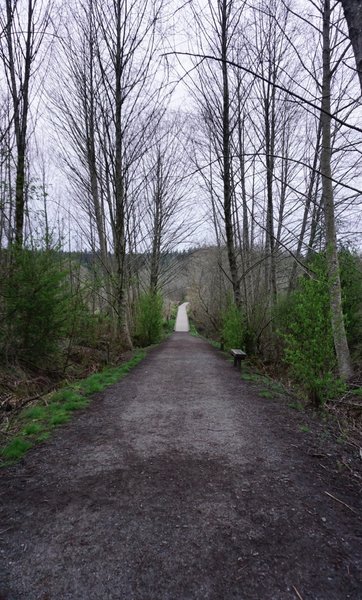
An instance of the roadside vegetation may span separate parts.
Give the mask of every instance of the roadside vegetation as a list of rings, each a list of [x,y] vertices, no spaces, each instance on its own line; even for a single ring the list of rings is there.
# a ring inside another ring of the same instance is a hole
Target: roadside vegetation
[[[360,254],[349,247],[342,247],[339,251],[340,272],[342,292],[343,311],[354,372],[354,376],[346,381],[339,375],[332,331],[326,256],[324,252],[314,253],[305,264],[306,269],[298,271],[292,289],[281,284],[273,311],[269,311],[269,300],[259,280],[259,294],[251,296],[242,293],[239,308],[232,302],[229,295],[223,292],[224,281],[217,287],[214,279],[209,285],[202,273],[213,271],[219,259],[226,260],[226,255],[216,248],[203,249],[190,259],[195,271],[188,298],[191,308],[192,330],[210,339],[227,352],[232,348],[240,348],[247,352],[248,360],[242,364],[241,378],[256,384],[264,398],[275,395],[279,381],[282,393],[292,408],[303,410],[307,407],[322,414],[327,413],[335,418],[341,431],[348,430],[350,435],[355,438],[357,444],[361,442],[362,420],[361,390],[362,386],[362,348],[361,344],[362,312],[362,263]],[[282,273],[277,270],[277,276],[281,283],[293,267],[292,261],[285,256]],[[255,254],[252,260],[257,261]]]
[[[7,253],[3,252],[2,274],[4,283],[1,307],[0,354],[0,395],[1,399],[0,456],[1,463],[5,464],[18,459],[33,446],[48,439],[53,429],[69,421],[73,413],[88,406],[91,396],[122,379],[145,355],[143,348],[158,343],[174,330],[177,302],[165,303],[160,293],[143,293],[135,300],[131,331],[132,349],[124,346],[117,332],[112,315],[98,307],[99,282],[92,277],[91,265],[75,256],[61,251],[59,246],[45,248],[40,244],[32,248],[9,248]]]
[[[222,289],[215,289],[215,282],[209,287],[205,281],[190,288],[192,328],[217,341],[228,350],[233,347],[244,349],[250,357],[263,362],[264,366],[272,372],[292,381],[304,395],[305,399],[318,406],[349,386],[338,377],[337,361],[334,348],[329,299],[329,288],[325,253],[315,253],[306,264],[307,271],[299,273],[293,289],[280,288],[273,312],[268,315],[268,296],[261,292],[252,303],[242,294],[240,307],[236,306],[228,295],[222,293]],[[355,367],[357,381],[362,358],[361,336],[362,332],[362,261],[358,253],[348,248],[342,248],[339,253],[343,306],[348,341]],[[212,262],[219,260],[220,252],[216,249],[209,248],[208,253],[203,252],[202,263],[194,266],[196,270],[211,269]],[[213,302],[215,297],[220,298],[218,303]]]
[[[145,357],[145,351],[137,351],[131,359],[116,367],[109,367],[82,380],[75,381],[71,384],[43,397],[31,406],[22,409],[7,425],[4,437],[9,439],[0,450],[0,466],[8,465],[22,457],[32,447],[48,439],[53,429],[69,421],[74,412],[85,408],[89,405],[92,395],[100,392],[119,381]]]

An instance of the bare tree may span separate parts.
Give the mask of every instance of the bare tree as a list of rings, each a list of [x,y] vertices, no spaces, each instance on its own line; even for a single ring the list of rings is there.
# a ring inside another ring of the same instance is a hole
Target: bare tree
[[[144,196],[144,202],[140,203],[141,211],[139,218],[140,222],[141,242],[138,247],[144,249],[148,274],[148,287],[151,293],[156,293],[162,290],[165,285],[170,283],[175,274],[176,263],[172,258],[172,253],[190,239],[197,227],[197,221],[191,214],[191,198],[190,179],[187,175],[189,164],[188,158],[184,148],[183,138],[187,140],[187,121],[181,119],[181,114],[177,113],[168,118],[164,118],[155,132],[155,141],[153,145],[144,157],[144,185],[140,193]]]
[[[128,211],[131,175],[136,165],[141,159],[150,141],[150,137],[159,118],[158,101],[158,90],[154,79],[155,55],[158,42],[156,28],[161,18],[162,0],[152,4],[149,0],[144,0],[141,12],[137,2],[129,3],[123,0],[117,0],[111,3],[97,3],[97,20],[102,32],[102,51],[98,51],[98,59],[104,93],[103,100],[109,107],[109,115],[104,115],[109,125],[107,138],[102,141],[102,149],[105,160],[108,164],[108,172],[106,176],[110,184],[112,197],[109,208],[112,225],[114,255],[115,259],[115,292],[119,329],[126,345],[130,345],[130,338],[127,320],[127,270],[126,266]]]
[[[90,234],[93,229],[93,221],[96,229],[96,236],[90,235],[91,248],[98,256],[103,275],[108,311],[112,306],[111,274],[112,268],[109,252],[109,242],[107,232],[107,216],[105,210],[105,200],[101,192],[98,121],[101,117],[99,92],[100,74],[97,61],[98,39],[93,0],[87,0],[78,6],[78,11],[74,8],[70,9],[71,19],[71,27],[66,26],[66,34],[62,41],[62,50],[58,66],[66,72],[65,81],[52,99],[55,105],[54,116],[56,127],[62,131],[78,160],[74,160],[74,154],[65,153],[63,158],[67,171],[75,182],[74,193],[82,189],[79,201],[88,214],[90,221]]]
[[[78,10],[72,9],[71,13],[75,17],[68,28],[64,48],[67,58],[69,81],[57,95],[62,112],[58,119],[73,149],[73,155],[66,158],[68,168],[80,186],[78,193],[82,203],[96,224],[96,242],[99,249],[105,280],[111,283],[107,292],[117,319],[117,329],[123,345],[130,346],[127,302],[130,298],[128,292],[132,263],[127,254],[134,253],[134,233],[131,227],[139,227],[133,217],[139,213],[136,209],[142,159],[153,142],[152,137],[163,111],[159,106],[161,79],[155,77],[158,63],[157,51],[160,40],[158,29],[162,14],[162,1],[143,0],[141,11],[138,2],[85,0]]]
[[[16,144],[15,214],[15,242],[21,246],[23,242],[24,215],[25,209],[26,158],[28,139],[28,126],[30,106],[30,90],[31,82],[36,66],[36,60],[50,21],[51,6],[48,2],[45,8],[40,0],[29,0],[25,3],[15,0],[5,0],[5,6],[0,11],[0,26],[6,34],[0,40],[0,52],[4,67],[12,105],[13,115],[12,119],[14,128]]]
[[[229,80],[227,60],[229,56],[230,36],[232,31],[235,27],[232,11],[233,7],[233,3],[227,0],[221,0],[218,7],[220,28],[219,34],[220,38],[221,50],[220,56],[222,61],[222,142],[223,164],[224,202],[224,207],[225,229],[229,264],[233,289],[235,305],[240,306],[241,301],[240,294],[240,282],[236,257],[235,238],[235,230],[233,226],[232,209],[232,196],[231,159],[231,141],[230,118],[230,99]]]
[[[234,90],[230,92],[230,82],[231,72],[228,62],[236,45],[236,41],[238,36],[243,5],[238,3],[234,0],[220,0],[215,4],[210,0],[204,11],[199,13],[195,10],[194,15],[197,24],[201,47],[206,43],[206,52],[210,51],[221,61],[216,65],[209,64],[198,70],[199,81],[196,85],[195,95],[199,103],[206,129],[219,165],[222,188],[222,211],[217,210],[223,221],[223,235],[226,245],[228,260],[228,267],[234,302],[239,307],[241,303],[240,278],[238,259],[239,250],[237,246],[237,223],[235,209],[234,181],[232,159],[232,137],[236,125],[235,110],[232,106],[232,97]]]

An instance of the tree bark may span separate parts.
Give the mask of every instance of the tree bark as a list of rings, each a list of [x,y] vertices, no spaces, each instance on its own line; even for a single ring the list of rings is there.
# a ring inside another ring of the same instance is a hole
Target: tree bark
[[[28,0],[27,15],[27,27],[25,37],[25,48],[23,54],[24,61],[23,66],[23,76],[21,73],[18,87],[16,77],[16,60],[14,48],[14,33],[13,29],[14,21],[14,6],[12,6],[11,0],[6,0],[6,11],[7,17],[6,36],[8,52],[8,65],[11,97],[13,105],[14,115],[14,126],[17,152],[16,165],[15,196],[15,241],[20,247],[23,243],[24,214],[25,210],[25,172],[27,141],[27,132],[29,105],[29,86],[33,56],[32,50],[33,38],[33,18],[34,8],[32,0]]]
[[[325,0],[323,16],[323,73],[321,117],[322,135],[321,167],[323,200],[325,220],[326,242],[326,250],[329,286],[332,327],[339,374],[342,379],[347,380],[352,376],[352,369],[350,355],[345,328],[342,307],[342,301],[335,221],[335,217],[331,165],[331,71],[330,58],[331,54],[330,43],[330,25],[331,15],[330,0]]]
[[[242,220],[243,224],[242,231],[242,247],[245,254],[245,259],[248,260],[250,247],[249,223],[247,201],[245,165],[245,117],[243,113],[243,110],[241,94],[241,80],[239,74],[237,89],[237,107],[238,113],[237,122],[238,144],[239,163],[240,173],[240,179],[242,202]]]
[[[100,195],[96,151],[96,129],[95,125],[96,113],[95,105],[96,101],[96,96],[94,76],[94,62],[95,58],[94,43],[95,28],[93,10],[93,2],[91,0],[89,6],[89,38],[88,42],[89,46],[89,94],[87,94],[86,83],[86,76],[85,79],[84,92],[86,139],[86,153],[89,175],[90,191],[93,204],[94,212],[99,243],[101,267],[104,275],[104,282],[108,306],[109,311],[112,304],[110,278],[111,273],[106,234],[104,212],[101,201]]]
[[[305,206],[303,218],[297,246],[296,257],[301,260],[302,256],[302,250],[306,233],[310,211],[313,199],[316,195],[318,184],[317,168],[320,155],[321,135],[321,118],[319,120],[316,143],[310,179],[307,190]],[[297,261],[294,261],[288,287],[288,294],[292,292],[295,286],[297,271]],[[312,231],[316,229],[316,224],[312,222],[311,227]],[[313,214],[315,215],[317,211],[313,210]],[[307,258],[309,252],[311,248],[308,249]]]
[[[274,162],[275,132],[275,88],[271,88],[271,92],[272,96],[270,105],[270,97],[265,102],[265,136],[266,158],[267,201],[266,228],[266,251],[270,253],[268,278],[271,294],[271,306],[275,304],[277,296],[276,274],[275,253],[274,215],[273,190]]]
[[[156,294],[158,290],[159,282],[161,248],[162,224],[163,215],[162,213],[163,193],[162,159],[160,147],[157,151],[155,181],[153,197],[153,218],[152,241],[151,259],[150,268],[150,290],[152,294]]]
[[[362,4],[361,0],[340,0],[343,7],[345,17],[348,25],[349,35],[352,45],[355,57],[357,70],[359,78],[362,94]]]
[[[222,120],[223,130],[222,134],[223,152],[223,178],[224,210],[225,228],[228,259],[233,290],[234,301],[236,306],[240,306],[241,299],[240,294],[240,283],[236,256],[232,209],[231,159],[230,152],[230,105],[229,90],[228,67],[227,63],[228,55],[228,16],[230,8],[228,4],[227,0],[222,0],[221,5],[221,45],[223,97],[222,102]]]
[[[122,120],[122,73],[123,69],[122,58],[123,49],[121,36],[122,32],[121,11],[121,1],[117,0],[115,4],[116,18],[116,48],[114,68],[115,82],[115,151],[114,178],[115,206],[115,238],[114,242],[117,274],[117,311],[119,331],[125,346],[132,347],[132,344],[128,328],[126,302],[127,298],[125,276],[126,243],[125,220],[126,219],[125,202],[124,176],[123,169],[123,143]]]

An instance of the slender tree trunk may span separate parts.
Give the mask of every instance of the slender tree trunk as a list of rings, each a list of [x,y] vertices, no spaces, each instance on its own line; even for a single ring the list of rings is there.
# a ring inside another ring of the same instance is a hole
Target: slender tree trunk
[[[316,197],[316,189],[318,186],[318,177],[317,170],[320,151],[321,131],[321,120],[319,120],[316,144],[313,161],[312,170],[310,175],[310,179],[308,187],[302,224],[297,247],[296,256],[299,260],[302,254],[302,250],[306,233],[311,204],[312,204],[313,196]],[[297,271],[297,262],[294,261],[289,282],[288,293],[289,293],[294,289]],[[315,232],[316,228],[316,224],[312,223],[311,226],[311,230]],[[314,209],[313,214],[314,216],[316,212]],[[308,252],[307,257],[308,259]]]
[[[16,80],[16,60],[14,52],[14,38],[13,34],[14,16],[14,8],[10,0],[6,0],[7,23],[6,32],[7,44],[9,56],[9,75],[10,85],[14,114],[14,125],[17,151],[16,166],[15,195],[15,241],[20,247],[23,243],[24,216],[25,210],[25,181],[27,138],[27,132],[29,105],[29,86],[31,71],[32,54],[33,20],[33,15],[34,9],[32,0],[28,0],[27,13],[27,27],[25,37],[25,46],[23,70],[19,89]]]
[[[265,138],[266,160],[267,207],[265,232],[266,236],[265,242],[267,255],[270,252],[270,257],[266,264],[268,271],[266,275],[267,280],[270,291],[271,306],[274,306],[277,296],[276,272],[275,251],[276,249],[274,227],[274,213],[273,190],[274,165],[275,143],[275,87],[269,82],[268,87],[264,97],[264,116]],[[273,63],[269,63],[269,77],[270,81],[275,81],[275,72]],[[269,60],[272,61],[272,56]]]
[[[269,118],[267,115],[266,120],[266,148],[267,152],[266,163],[267,168],[266,172],[267,182],[267,204],[266,227],[266,251],[270,253],[268,278],[271,291],[272,306],[275,303],[277,294],[276,283],[275,249],[274,222],[273,190],[273,180],[274,160],[272,154],[272,146],[270,137]]]
[[[319,251],[323,250],[322,249],[322,225],[321,220],[324,213],[323,197],[318,199],[319,190],[321,186],[319,181],[321,178],[320,174],[317,174],[317,179],[314,194],[314,202],[313,211],[311,219],[311,226],[306,259],[308,261],[313,255],[316,250],[317,252],[317,242],[319,236]]]
[[[276,238],[276,249],[280,248],[280,243],[283,229],[284,215],[287,198],[287,193],[288,187],[290,166],[289,157],[289,144],[290,146],[289,129],[288,116],[283,121],[282,144],[282,158],[281,172],[280,191],[280,199],[278,215],[278,224]]]
[[[99,244],[101,266],[104,278],[104,282],[107,300],[107,308],[110,312],[112,303],[111,298],[110,271],[110,267],[104,218],[104,211],[101,203],[99,187],[99,183],[96,154],[96,133],[95,120],[96,116],[95,105],[94,66],[95,53],[94,50],[94,27],[93,2],[91,0],[89,7],[90,11],[89,22],[89,97],[87,102],[86,83],[84,88],[85,100],[85,113],[87,138],[86,142],[87,146],[87,160],[89,175],[90,189],[94,211]]]
[[[161,241],[162,219],[162,160],[160,151],[158,151],[156,165],[156,179],[154,191],[154,204],[153,233],[150,270],[150,290],[152,294],[156,294],[158,290],[160,267]]]
[[[343,317],[341,288],[335,224],[335,216],[331,167],[331,77],[330,54],[330,25],[331,15],[330,0],[325,0],[323,18],[323,72],[321,121],[322,125],[322,140],[321,163],[322,181],[325,221],[327,263],[330,294],[330,301],[333,335],[339,374],[345,381],[352,376],[352,369],[350,356]]]
[[[228,16],[229,8],[227,0],[221,0],[221,47],[222,69],[222,82],[223,88],[222,111],[223,139],[223,169],[224,213],[226,240],[229,265],[233,290],[234,301],[237,306],[240,306],[241,299],[240,294],[240,283],[236,256],[234,231],[233,226],[232,203],[231,165],[230,146],[230,104],[229,91],[228,68],[227,64],[228,54],[227,50],[228,44]]]
[[[122,59],[122,46],[121,31],[122,27],[121,18],[121,0],[116,0],[115,6],[116,14],[116,38],[115,73],[115,160],[114,169],[115,173],[114,177],[115,203],[115,241],[114,239],[117,276],[116,288],[117,298],[117,310],[119,330],[122,338],[122,342],[125,346],[132,347],[127,320],[127,310],[126,306],[127,300],[125,275],[126,269],[125,261],[126,257],[125,212],[125,194],[124,185],[123,162],[122,158],[123,152],[122,111],[122,72],[123,68]]]
[[[242,202],[242,219],[243,223],[242,234],[242,247],[245,254],[245,264],[247,265],[249,257],[250,244],[249,239],[249,225],[247,201],[247,197],[245,177],[245,145],[244,141],[245,133],[245,120],[242,111],[240,92],[240,83],[237,90],[238,96],[238,134],[239,156],[240,178]]]

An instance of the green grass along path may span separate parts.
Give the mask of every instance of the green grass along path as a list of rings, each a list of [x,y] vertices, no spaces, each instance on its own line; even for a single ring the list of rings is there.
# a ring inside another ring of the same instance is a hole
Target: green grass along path
[[[145,350],[138,350],[131,359],[117,367],[109,367],[82,380],[77,381],[43,398],[43,400],[35,406],[26,408],[22,410],[17,420],[21,430],[0,451],[0,466],[6,466],[18,460],[29,450],[34,446],[47,440],[55,428],[69,421],[75,411],[86,408],[91,401],[91,396],[118,382],[146,356]]]

